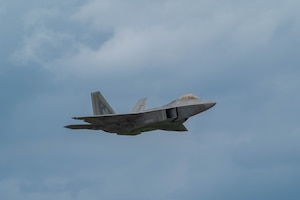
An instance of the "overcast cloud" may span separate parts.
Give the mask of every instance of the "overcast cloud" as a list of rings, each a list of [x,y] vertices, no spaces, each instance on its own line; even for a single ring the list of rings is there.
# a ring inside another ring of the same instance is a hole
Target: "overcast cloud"
[[[300,23],[300,2],[296,0],[279,1],[275,0],[260,1],[180,0],[129,1],[115,0],[92,0],[38,1],[2,0],[0,7],[0,87],[1,91],[0,166],[0,199],[79,199],[212,199],[299,199],[300,169],[299,81]],[[156,131],[132,137],[124,137],[97,131],[69,131],[62,126],[74,123],[70,117],[92,114],[89,92],[100,90],[117,112],[125,113],[130,110],[138,98],[148,97],[148,107],[160,106],[186,93],[193,93],[203,99],[216,101],[217,105],[210,110],[190,119],[185,123],[190,132],[183,133]]]

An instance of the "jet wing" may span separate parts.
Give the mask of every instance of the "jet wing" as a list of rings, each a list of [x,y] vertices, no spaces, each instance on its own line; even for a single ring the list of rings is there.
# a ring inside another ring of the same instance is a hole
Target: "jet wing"
[[[114,123],[121,123],[125,121],[131,121],[136,119],[142,115],[144,114],[142,113],[132,113],[128,114],[120,114],[104,115],[100,115],[81,117],[73,117],[73,119],[80,120],[82,120],[88,123],[95,125],[100,125]]]
[[[127,133],[140,133],[143,128],[150,128],[151,130],[155,129],[170,130],[182,130],[183,128],[178,126],[174,126],[170,125],[165,127],[153,128],[157,125],[154,125],[167,119],[166,114],[164,109],[154,110],[144,112],[124,114],[117,114],[97,115],[81,117],[74,117],[72,118],[78,120],[82,120],[89,124],[84,124],[72,125],[66,126],[66,128],[75,129],[86,129],[99,130],[103,130],[107,132],[122,134]]]

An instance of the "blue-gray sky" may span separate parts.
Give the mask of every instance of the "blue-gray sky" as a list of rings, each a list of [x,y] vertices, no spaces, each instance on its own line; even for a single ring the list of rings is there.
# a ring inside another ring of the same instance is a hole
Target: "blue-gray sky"
[[[2,0],[0,7],[0,86],[1,92],[0,121],[0,199],[55,199],[59,200],[104,199],[173,199],[262,199],[299,199],[300,171],[300,125],[299,121],[300,83],[299,53],[300,49],[300,2],[296,0],[237,1],[199,0],[157,0],[153,1],[91,0],[87,1],[71,0],[60,1],[20,0]],[[183,133],[156,131],[133,137],[126,137],[94,131],[71,131],[61,127],[73,123],[71,116],[91,115],[90,92],[100,90],[116,111],[124,113],[130,110],[138,98],[148,97],[148,107],[160,106],[186,93],[193,93],[203,99],[216,101],[217,105],[209,111],[190,119],[185,123],[190,132]]]

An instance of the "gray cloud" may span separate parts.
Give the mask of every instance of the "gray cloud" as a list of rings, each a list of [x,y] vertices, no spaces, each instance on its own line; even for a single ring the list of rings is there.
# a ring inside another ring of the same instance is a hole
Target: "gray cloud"
[[[299,127],[297,119],[299,111],[299,66],[299,27],[298,1],[235,2],[205,1],[133,1],[90,1],[82,3],[78,1],[50,2],[29,1],[24,7],[7,1],[0,10],[0,22],[5,25],[1,34],[1,74],[0,87],[3,92],[1,111],[1,121],[0,172],[0,198],[5,199],[120,199],[221,199],[297,199],[299,180]],[[74,115],[87,115],[91,113],[89,92],[100,89],[118,112],[129,111],[138,97],[149,97],[149,107],[158,106],[185,93],[195,93],[202,98],[214,100],[218,103],[213,109],[189,120],[186,124],[190,131],[186,134],[155,132],[130,138],[89,131],[71,132],[61,127],[72,122],[70,117]]]

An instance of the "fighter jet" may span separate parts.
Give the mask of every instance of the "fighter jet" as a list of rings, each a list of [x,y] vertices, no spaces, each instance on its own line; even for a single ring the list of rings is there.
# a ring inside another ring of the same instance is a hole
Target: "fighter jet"
[[[137,135],[143,132],[158,130],[171,131],[177,131],[182,132],[188,130],[183,124],[188,118],[207,110],[215,105],[215,102],[201,100],[196,96],[192,94],[186,94],[171,102],[161,107],[146,110],[146,98],[138,100],[130,113],[124,114],[116,114],[100,92],[93,92],[91,95],[93,111],[94,116],[76,117],[72,118],[76,120],[82,120],[87,123],[65,126],[65,128],[74,129],[79,129],[102,130],[106,132],[113,133],[120,135]]]

